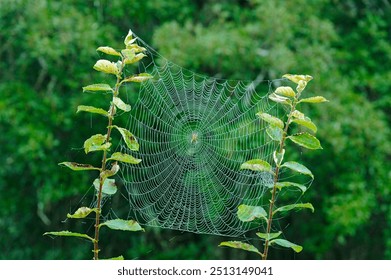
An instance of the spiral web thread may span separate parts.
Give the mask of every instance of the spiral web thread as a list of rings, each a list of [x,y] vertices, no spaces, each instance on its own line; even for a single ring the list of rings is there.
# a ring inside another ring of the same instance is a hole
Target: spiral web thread
[[[144,70],[155,77],[141,85],[138,100],[132,109],[127,127],[137,138],[140,144],[140,150],[132,155],[143,160],[139,165],[122,165],[122,175],[129,201],[129,216],[137,220],[140,224],[183,231],[228,236],[240,236],[254,227],[253,223],[243,223],[236,217],[239,204],[262,205],[263,194],[272,184],[272,177],[269,173],[240,170],[240,165],[247,160],[257,158],[272,162],[272,154],[276,144],[266,135],[266,124],[255,116],[260,111],[275,115],[278,107],[268,102],[267,94],[271,89],[271,81],[264,81],[262,93],[256,92],[253,83],[225,80],[202,76],[180,67],[165,59],[139,39],[152,63],[143,66]],[[126,153],[132,153],[122,144],[120,150]]]

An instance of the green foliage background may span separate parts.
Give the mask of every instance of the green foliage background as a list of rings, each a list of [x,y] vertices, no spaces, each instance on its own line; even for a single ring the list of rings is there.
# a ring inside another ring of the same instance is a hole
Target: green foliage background
[[[188,0],[111,1],[105,0],[90,1],[0,0],[0,153],[2,161],[0,172],[0,259],[70,259],[91,258],[89,243],[63,238],[50,239],[41,235],[46,231],[69,229],[84,231],[92,230],[92,223],[63,222],[65,215],[82,202],[90,203],[92,193],[87,191],[92,180],[87,173],[70,172],[58,166],[58,161],[85,161],[82,142],[101,127],[100,118],[74,114],[78,104],[99,104],[99,97],[81,93],[81,87],[97,81],[99,75],[91,69],[99,55],[94,50],[101,45],[119,46],[130,28],[167,58],[188,69],[217,77],[249,80],[278,78],[287,73],[310,74],[315,78],[307,90],[324,96],[331,101],[328,105],[311,107],[311,114],[319,129],[318,136],[324,149],[317,153],[297,149],[294,157],[312,169],[316,180],[306,195],[316,208],[315,214],[297,212],[280,222],[288,239],[304,245],[304,252],[294,255],[290,250],[272,250],[270,257],[277,259],[391,259],[391,253],[391,27],[391,4],[387,1],[293,0],[289,1],[255,0],[192,1]],[[217,247],[222,238],[148,228],[145,233],[102,232],[102,257],[123,254],[128,259],[234,259],[253,258],[251,254]],[[127,212],[126,205],[118,197],[109,201],[109,207]],[[127,94],[133,104],[137,96],[137,88]]]

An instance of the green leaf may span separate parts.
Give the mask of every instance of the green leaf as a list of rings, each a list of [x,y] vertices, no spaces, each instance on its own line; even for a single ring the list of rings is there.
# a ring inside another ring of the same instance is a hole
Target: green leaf
[[[106,178],[114,176],[119,170],[120,168],[118,164],[116,163],[118,162],[114,162],[114,164],[112,166],[110,170],[106,170],[100,173],[100,178],[102,178],[102,180],[106,180]]]
[[[292,117],[299,119],[305,119],[305,115],[301,112],[299,110],[295,110],[291,113]]]
[[[298,203],[296,204],[287,205],[277,208],[277,209],[273,211],[273,215],[278,212],[286,212],[295,209],[300,209],[305,208],[309,209],[313,212],[314,212],[314,208],[312,204],[310,203]]]
[[[226,242],[222,242],[218,245],[221,246],[219,247],[224,246],[247,251],[254,252],[262,256],[263,254],[259,252],[259,250],[254,246],[250,244],[238,241],[224,241]]]
[[[297,84],[301,81],[309,82],[309,81],[313,79],[313,77],[309,75],[298,75],[286,74],[282,77],[285,78]]]
[[[317,129],[317,126],[308,118],[304,118],[306,119],[292,119],[291,122],[296,123],[309,129],[313,132],[316,133]]]
[[[121,54],[113,48],[111,47],[106,46],[102,46],[98,48],[97,51],[99,51],[109,55],[112,55],[121,57]]]
[[[134,135],[126,129],[124,128],[119,127],[115,125],[111,126],[111,127],[115,128],[121,133],[122,137],[126,144],[129,149],[133,151],[138,151],[139,149],[139,145]]]
[[[318,139],[314,136],[306,132],[302,133],[299,133],[294,135],[288,136],[289,139],[295,143],[305,148],[310,149],[322,149],[322,148]]]
[[[262,239],[265,240],[270,240],[274,239],[278,237],[282,234],[282,231],[280,231],[276,233],[268,233],[270,234],[258,232],[255,234]]]
[[[113,220],[109,220],[105,222],[100,224],[100,228],[102,226],[106,226],[114,230],[133,231],[144,231],[144,230],[136,221],[132,220],[125,220],[119,219],[115,219]]]
[[[126,48],[132,51],[137,54],[137,53],[144,52],[148,49],[145,49],[147,48],[141,47],[135,43],[136,44],[130,44],[126,46]]]
[[[292,182],[278,182],[277,181],[276,186],[280,191],[282,188],[289,187],[294,187],[299,188],[302,192],[303,194],[307,189],[305,185],[304,187],[304,185]]]
[[[78,237],[87,239],[93,242],[95,241],[94,239],[86,234],[77,233],[68,231],[61,231],[57,232],[47,232],[43,234],[46,235],[58,236],[73,237]]]
[[[93,84],[83,87],[83,92],[90,91],[109,91],[113,92],[114,90],[109,86],[111,85],[105,84]]]
[[[124,44],[127,46],[135,42],[136,38],[133,38],[133,34],[131,30],[129,30],[127,36],[125,37]]]
[[[125,103],[118,97],[113,97],[113,102],[116,107],[126,112],[129,112],[131,110],[131,106]]]
[[[304,90],[307,85],[307,82],[305,81],[299,81],[297,86],[296,89],[296,90],[298,94],[299,97],[300,95],[300,93]]]
[[[105,260],[124,260],[124,258],[121,254],[120,256],[114,257],[107,259]]]
[[[106,159],[109,161],[110,160],[114,160],[123,162],[133,164],[137,164],[141,162],[141,159],[134,158],[134,157],[128,154],[125,154],[120,152],[116,152],[112,154],[110,158]]]
[[[116,63],[103,59],[99,60],[98,60],[93,67],[95,70],[106,73],[111,74],[117,75],[119,74],[119,70]]]
[[[266,122],[271,124],[272,125],[282,129],[284,128],[284,124],[283,121],[278,118],[266,113],[258,112],[256,115],[260,118]]]
[[[137,54],[131,59],[125,59],[125,64],[131,64],[135,63],[139,61],[145,57],[147,56],[143,53],[139,53]]]
[[[275,91],[275,93],[286,97],[295,97],[295,93],[291,87],[287,86],[280,86],[282,87],[278,87]]]
[[[109,117],[109,113],[103,109],[94,107],[92,106],[79,105],[77,108],[77,113],[81,112],[82,111],[93,113],[99,114],[104,116]]]
[[[88,207],[81,207],[75,211],[74,214],[67,214],[67,218],[83,218],[87,217],[90,213],[94,212],[96,213],[98,211],[97,208],[94,208],[92,209]]]
[[[143,82],[152,78],[153,78],[153,76],[147,73],[142,73],[140,74],[125,78],[122,82],[139,82],[137,83]]]
[[[84,145],[84,149],[86,154],[93,151],[103,150],[107,150],[110,148],[111,144],[112,143],[108,143],[102,144],[106,141],[107,135],[98,134],[91,136],[89,139],[85,140]]]
[[[283,130],[277,126],[271,125],[266,128],[266,132],[270,138],[274,141],[280,142],[282,140],[283,134]]]
[[[260,206],[253,206],[245,205],[241,204],[243,205],[239,205],[237,213],[238,219],[244,222],[254,221],[253,220],[255,219],[262,218],[266,219],[267,214],[265,210]]]
[[[297,103],[315,103],[330,102],[327,99],[321,96],[314,96],[316,97],[311,97],[302,99]]]
[[[280,166],[283,160],[285,152],[285,148],[284,150],[283,148],[281,153],[277,151],[274,151],[273,153],[273,157],[274,161],[276,164],[276,166]]]
[[[117,187],[115,183],[115,179],[107,179],[109,178],[105,179],[103,184],[102,187],[102,193],[109,196],[114,195],[117,191]],[[93,184],[97,192],[98,190],[99,192],[100,183],[100,179],[98,178],[94,180]]]
[[[268,96],[269,98],[269,99],[275,102],[280,103],[287,105],[291,105],[292,104],[290,99],[286,97],[281,96],[274,93],[272,93]]]
[[[262,171],[269,172],[273,173],[271,165],[267,162],[260,159],[253,159],[243,163],[240,167],[240,169],[243,169],[255,171]]]
[[[280,167],[285,167],[297,172],[301,173],[302,174],[307,175],[313,178],[314,178],[313,174],[312,173],[308,168],[301,164],[297,162],[291,161],[290,162],[286,162]]]
[[[135,50],[131,49],[123,49],[121,52],[125,59],[124,58],[124,63],[127,64],[131,64],[133,59],[134,59],[136,55]]]
[[[82,164],[74,162],[62,162],[58,164],[61,165],[63,165],[75,171],[93,170],[100,170],[100,168],[92,166],[93,165],[86,164]]]
[[[276,244],[280,246],[293,249],[296,253],[298,253],[302,251],[303,247],[299,245],[293,243],[287,240],[283,239],[273,239],[275,240],[271,240],[269,244],[272,245],[272,244]]]

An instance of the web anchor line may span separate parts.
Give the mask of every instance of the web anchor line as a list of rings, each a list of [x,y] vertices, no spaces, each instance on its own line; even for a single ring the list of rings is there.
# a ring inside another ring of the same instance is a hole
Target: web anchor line
[[[240,204],[261,205],[264,194],[273,182],[270,174],[240,170],[240,165],[249,159],[257,158],[272,162],[272,154],[277,145],[266,134],[267,124],[256,118],[256,113],[260,111],[267,112],[274,115],[278,113],[275,105],[268,102],[267,94],[271,91],[271,81],[260,82],[262,90],[257,91],[250,83],[218,79],[197,74],[168,61],[139,38],[139,44],[145,47],[151,62],[143,67],[142,71],[152,74],[155,78],[141,84],[138,100],[130,112],[128,129],[136,135],[140,144],[140,150],[135,156],[143,160],[139,165],[123,165],[121,176],[124,182],[129,203],[129,215],[144,225],[197,233],[230,236],[241,236],[254,227],[254,223],[242,223],[237,217],[237,208]],[[120,145],[119,150],[129,153],[125,145]]]

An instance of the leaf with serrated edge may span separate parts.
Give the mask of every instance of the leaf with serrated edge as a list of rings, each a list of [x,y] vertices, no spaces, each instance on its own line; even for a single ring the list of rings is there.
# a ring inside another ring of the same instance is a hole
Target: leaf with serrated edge
[[[291,248],[293,250],[297,253],[301,252],[303,248],[302,246],[295,244],[287,240],[283,239],[272,239],[269,244],[272,245],[272,244],[276,244],[283,247],[287,248]]]
[[[298,124],[309,129],[313,132],[316,133],[317,131],[317,126],[308,118],[304,119],[294,119],[290,121],[297,124]]]
[[[304,187],[304,185],[292,182],[278,182],[277,181],[276,186],[280,191],[282,188],[289,187],[294,187],[299,188],[302,192],[303,194],[307,189],[305,185]]]
[[[301,164],[297,162],[291,161],[287,162],[286,162],[280,167],[285,167],[297,172],[301,173],[302,174],[307,175],[313,178],[314,178],[313,174],[312,173],[308,168]]]
[[[105,222],[100,224],[100,228],[102,226],[106,226],[114,230],[133,231],[144,231],[144,230],[136,221],[132,220],[125,220],[119,219],[115,219],[113,220],[109,220]]]
[[[126,154],[119,152],[115,152],[117,153],[113,153],[110,158],[106,159],[109,161],[110,160],[114,160],[127,163],[133,164],[137,164],[141,162],[141,159],[134,158],[134,157],[128,154]]]
[[[98,48],[97,47],[97,51],[99,51],[109,55],[112,55],[121,57],[121,54],[113,48],[108,46],[102,46]]]
[[[239,205],[237,213],[238,219],[244,222],[247,222],[252,221],[255,219],[262,218],[266,219],[267,214],[265,210],[260,206],[252,206],[241,204],[243,205]]]
[[[321,96],[316,96],[314,97],[304,98],[299,101],[298,103],[315,103],[330,102],[327,99]]]
[[[224,246],[232,248],[239,249],[256,253],[262,256],[263,254],[259,252],[259,250],[254,246],[250,244],[238,241],[226,241],[220,243],[219,246]]]
[[[67,218],[83,218],[87,217],[90,213],[95,212],[97,212],[97,208],[94,208],[92,209],[88,207],[81,207],[75,211],[74,214],[67,214]]]
[[[93,113],[99,114],[104,116],[109,117],[109,113],[103,109],[94,107],[93,106],[79,105],[77,108],[77,113],[81,112],[82,111]]]
[[[278,231],[280,232],[272,233],[268,233],[270,234],[258,232],[255,234],[262,239],[265,240],[270,240],[274,239],[278,237],[282,234],[282,231]]]
[[[74,162],[62,162],[58,164],[61,165],[63,165],[75,171],[93,170],[100,170],[100,168],[92,166],[93,165],[86,164],[82,164]]]
[[[243,163],[240,167],[240,169],[245,169],[255,171],[260,171],[271,172],[272,174],[272,169],[271,165],[267,162],[260,159],[253,159]]]
[[[83,87],[83,92],[90,91],[113,91],[111,92],[115,91],[109,86],[111,85],[105,84],[93,84]]]
[[[87,239],[93,242],[95,241],[94,239],[86,234],[77,233],[68,231],[61,231],[57,232],[47,232],[43,234],[46,235],[58,236],[71,237],[78,237]]]
[[[102,193],[106,195],[114,195],[117,191],[117,187],[115,183],[115,179],[107,179],[109,178],[105,179],[102,188]],[[94,180],[93,184],[96,190],[99,191],[100,181],[98,178]]]
[[[115,125],[114,125],[110,127],[112,127],[117,129],[121,134],[128,148],[133,151],[138,151],[139,149],[139,145],[134,135],[126,129],[124,128],[119,127]]]
[[[282,129],[276,126],[272,125],[271,125],[267,127],[266,130],[267,135],[274,141],[276,141],[280,142],[282,140],[283,134],[284,133]]]
[[[270,124],[280,128],[284,128],[284,123],[278,118],[266,113],[260,112],[259,111],[256,115],[263,120],[268,123],[270,123]]]
[[[280,207],[273,211],[273,215],[278,212],[286,212],[295,209],[300,209],[305,208],[309,209],[313,212],[314,212],[314,208],[312,204],[310,203],[296,203],[298,204],[293,204],[287,205]]]
[[[287,86],[280,86],[282,87],[278,87],[275,91],[275,93],[286,97],[295,97],[295,93],[291,87]]]
[[[113,97],[113,102],[115,106],[123,111],[128,112],[131,110],[131,106],[125,103],[118,97]]]
[[[314,136],[306,132],[302,133],[300,133],[292,135],[287,137],[289,139],[293,142],[305,148],[310,149],[322,149],[322,148],[318,139]]]
[[[119,74],[119,70],[116,64],[116,63],[103,59],[99,60],[98,60],[93,67],[96,71],[104,72],[104,73],[117,75]]]

